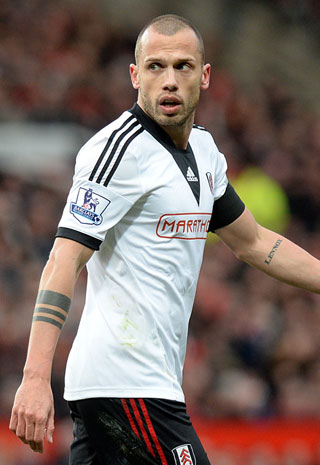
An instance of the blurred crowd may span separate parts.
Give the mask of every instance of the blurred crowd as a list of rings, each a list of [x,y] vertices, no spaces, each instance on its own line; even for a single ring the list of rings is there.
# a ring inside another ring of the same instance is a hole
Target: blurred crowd
[[[264,418],[268,417],[303,418],[320,418],[320,296],[283,285],[237,261],[223,244],[214,240],[208,242],[192,318],[184,380],[184,386],[191,413],[211,418]],[[75,122],[94,130],[101,128],[133,104],[136,96],[129,83],[128,64],[132,61],[135,38],[120,24],[110,24],[95,2],[71,2],[30,0],[26,2],[2,0],[0,4],[0,121]],[[288,93],[284,84],[270,74],[246,93],[238,87],[236,78],[216,63],[211,88],[201,100],[196,121],[211,131],[221,151],[226,155],[229,165],[230,179],[236,183],[240,176],[253,166],[277,183],[287,201],[287,216],[279,231],[320,258],[320,115],[302,106],[299,97]],[[69,186],[59,191],[45,185],[46,174],[41,180],[0,171],[0,336],[0,410],[2,418],[8,419],[15,390],[21,378],[35,297],[41,271],[50,250]],[[78,283],[72,311],[62,334],[55,361],[52,382],[55,395],[57,418],[64,418],[68,412],[62,397],[65,360],[77,327],[85,291],[85,272]],[[259,193],[259,188],[253,195],[266,195],[261,199],[264,206],[268,204],[268,195]],[[72,165],[66,167],[72,180]],[[208,56],[215,54],[209,48]]]
[[[294,21],[300,21],[310,25],[310,21],[314,26],[318,25],[320,18],[320,5],[318,0],[272,0],[272,3],[279,8],[280,12],[290,19]]]
[[[36,121],[68,121],[77,122],[89,127],[99,128],[130,104],[135,96],[134,91],[129,88],[128,63],[132,62],[135,37],[128,37],[124,25],[118,24],[110,25],[96,2],[81,2],[70,4],[64,1],[46,1],[32,0],[25,2],[18,0],[14,2],[2,1],[0,12],[0,74],[0,119],[26,119]]]

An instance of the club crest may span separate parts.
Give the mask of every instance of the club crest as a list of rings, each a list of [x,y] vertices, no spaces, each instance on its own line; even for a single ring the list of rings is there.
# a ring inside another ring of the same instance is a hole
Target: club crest
[[[191,444],[184,444],[173,449],[172,452],[175,460],[175,464],[178,465],[196,465],[196,460],[193,449]]]
[[[78,190],[76,201],[70,204],[70,212],[80,223],[85,224],[99,225],[102,221],[102,215],[103,213],[111,202],[111,201],[100,195],[94,192],[92,188],[86,189],[82,187]]]

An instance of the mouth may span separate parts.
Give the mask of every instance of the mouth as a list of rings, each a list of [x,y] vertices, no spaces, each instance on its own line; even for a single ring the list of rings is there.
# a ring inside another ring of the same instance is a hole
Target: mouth
[[[164,113],[170,115],[175,114],[179,109],[181,105],[181,104],[180,100],[176,97],[172,96],[165,96],[160,99],[160,106],[163,112]]]

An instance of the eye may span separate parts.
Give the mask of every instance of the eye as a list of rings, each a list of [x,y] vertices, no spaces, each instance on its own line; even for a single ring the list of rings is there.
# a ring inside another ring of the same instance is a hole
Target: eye
[[[161,67],[162,66],[158,63],[152,63],[149,65],[149,69],[153,71],[156,71],[160,69]]]
[[[190,69],[191,67],[189,63],[185,62],[182,62],[178,64],[176,68],[179,70],[185,71]]]

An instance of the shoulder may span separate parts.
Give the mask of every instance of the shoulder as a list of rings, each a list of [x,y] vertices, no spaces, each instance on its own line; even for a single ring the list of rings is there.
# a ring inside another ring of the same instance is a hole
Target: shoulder
[[[194,123],[192,129],[191,134],[192,136],[199,139],[202,139],[213,142],[214,144],[214,140],[212,135],[205,127],[195,124]]]
[[[129,137],[136,133],[141,127],[140,123],[137,120],[129,111],[125,111],[120,117],[110,123],[99,131],[86,142],[83,146],[79,152],[80,156],[91,151],[96,151],[102,146],[107,149],[112,146],[112,148],[120,145],[121,141],[125,140]]]
[[[193,129],[195,129],[201,131],[209,132],[205,127],[195,124],[193,124]]]
[[[143,128],[134,115],[127,110],[121,116],[103,128],[88,140],[79,151],[76,161],[76,171],[80,170],[86,172],[93,181],[95,177],[102,176],[108,166],[118,163],[127,154],[135,155],[134,142],[143,131]]]
[[[208,149],[216,153],[219,152],[219,151],[212,135],[205,127],[197,125],[198,124],[193,124],[193,127],[190,136],[190,140],[198,144],[205,144],[207,151]]]
[[[224,175],[226,171],[227,167],[227,162],[224,154],[220,152],[211,133],[203,127],[198,125],[194,125],[190,136],[190,140],[192,147],[196,147],[201,155],[207,154],[207,156],[210,160],[212,164],[216,176]]]

